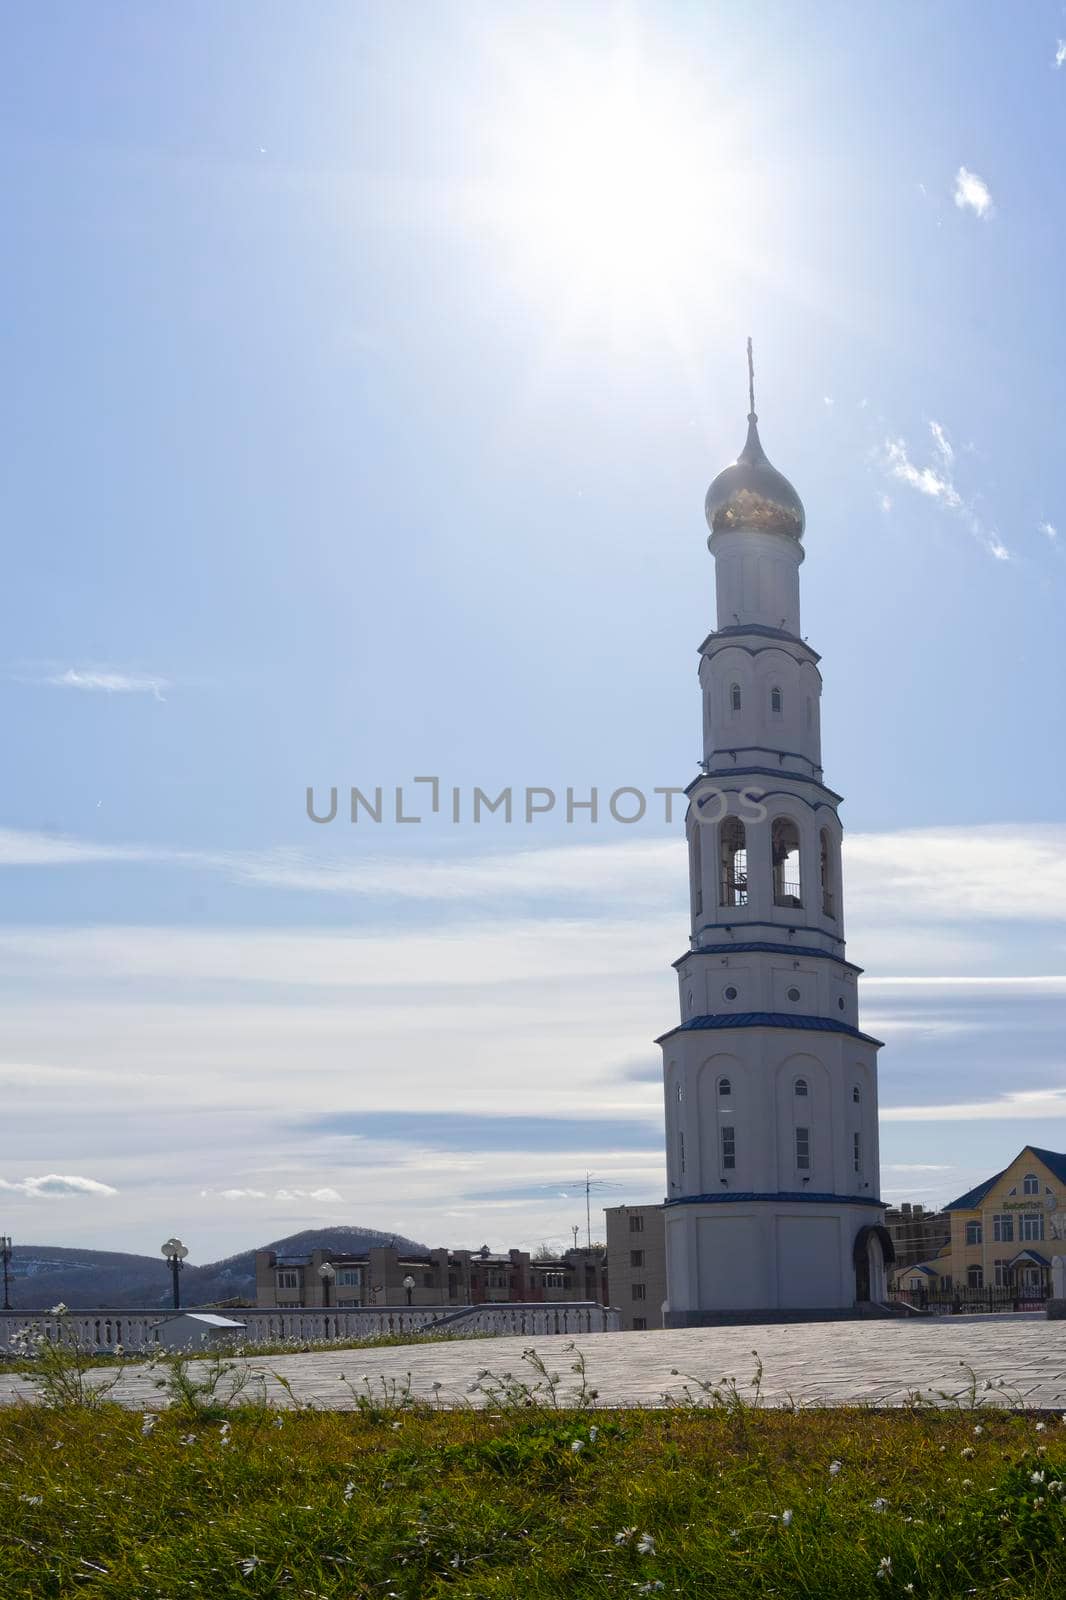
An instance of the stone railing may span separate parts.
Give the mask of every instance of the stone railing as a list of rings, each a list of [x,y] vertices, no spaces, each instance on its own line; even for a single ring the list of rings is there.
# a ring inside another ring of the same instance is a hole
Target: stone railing
[[[244,1324],[242,1342],[254,1344],[339,1342],[382,1335],[439,1331],[458,1334],[547,1335],[618,1331],[619,1312],[592,1302],[522,1302],[447,1308],[374,1307],[349,1310],[226,1308],[221,1314]],[[113,1310],[71,1310],[63,1320],[67,1331],[83,1349],[109,1353],[119,1347],[130,1353],[158,1346],[157,1327],[175,1313],[163,1308]],[[0,1312],[0,1350],[6,1352],[19,1331],[30,1326],[54,1339],[59,1334],[60,1320],[48,1312]]]

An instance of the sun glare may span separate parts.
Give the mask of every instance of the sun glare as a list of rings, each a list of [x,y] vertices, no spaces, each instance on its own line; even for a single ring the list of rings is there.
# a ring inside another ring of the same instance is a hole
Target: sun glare
[[[504,201],[502,208],[524,272],[583,306],[599,305],[616,317],[648,310],[654,301],[685,300],[708,291],[720,271],[744,251],[745,209],[739,158],[734,138],[724,133],[706,94],[698,94],[683,72],[647,67],[632,54],[596,68],[568,66],[525,82],[507,123],[511,136],[502,142]]]

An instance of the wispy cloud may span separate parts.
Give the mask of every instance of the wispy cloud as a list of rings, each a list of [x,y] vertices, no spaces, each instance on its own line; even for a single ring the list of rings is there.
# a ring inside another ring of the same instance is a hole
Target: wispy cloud
[[[970,210],[981,219],[991,215],[993,211],[992,195],[985,180],[961,165],[956,175],[953,199],[957,208]]]
[[[78,1197],[104,1197],[117,1195],[118,1190],[108,1185],[89,1178],[73,1175],[46,1174],[39,1176],[31,1176],[15,1181],[0,1179],[0,1191],[19,1193],[31,1198]]]
[[[957,487],[954,475],[955,453],[946,429],[940,422],[933,420],[929,425],[933,443],[933,462],[923,466],[915,464],[902,437],[888,438],[882,448],[882,465],[891,477],[932,501],[943,510],[959,518],[978,542],[997,560],[1010,560],[1010,553],[995,530],[988,527]]]
[[[1038,523],[1038,530],[1050,541],[1055,541],[1058,536],[1058,529],[1049,520],[1044,520]]]
[[[343,1197],[336,1189],[327,1186],[308,1190],[296,1188],[279,1188],[271,1194],[264,1190],[253,1188],[228,1188],[217,1191],[218,1197],[227,1201],[239,1201],[246,1200],[287,1202],[291,1201],[310,1200],[320,1204],[336,1204],[343,1203]],[[209,1197],[212,1191],[201,1191],[201,1197]]]
[[[1066,40],[1059,39],[1057,43],[1053,64],[1056,69],[1061,69],[1066,63]]]
[[[48,686],[111,694],[149,694],[160,701],[164,699],[163,691],[171,686],[168,680],[158,676],[127,672],[106,668],[70,668],[45,675],[36,681]]]
[[[1010,1093],[990,1100],[943,1104],[880,1107],[879,1116],[883,1122],[899,1122],[1001,1120],[1029,1120],[1035,1124],[1043,1118],[1066,1118],[1066,1089],[1045,1089]]]

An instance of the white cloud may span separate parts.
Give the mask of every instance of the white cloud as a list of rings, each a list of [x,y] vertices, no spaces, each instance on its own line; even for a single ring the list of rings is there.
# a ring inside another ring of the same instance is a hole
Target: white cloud
[[[936,465],[918,466],[911,458],[904,440],[898,437],[886,439],[882,448],[882,465],[891,476],[931,500],[942,509],[959,517],[976,540],[997,560],[1010,560],[1010,552],[995,529],[990,529],[961,494],[954,480],[955,452],[945,428],[935,420],[930,424]]]
[[[159,700],[163,700],[163,690],[170,687],[169,681],[161,677],[127,672],[106,668],[72,668],[53,673],[39,680],[44,684],[55,687],[72,688],[90,692],[101,692],[111,694],[128,694],[149,693]]]
[[[915,1173],[924,1172],[948,1172],[956,1170],[953,1166],[943,1164],[921,1163],[887,1163],[882,1166],[882,1171]]]
[[[69,1175],[47,1174],[39,1176],[31,1176],[14,1182],[0,1179],[0,1190],[21,1193],[29,1197],[112,1196],[117,1194],[118,1190],[106,1184],[85,1177]]]
[[[1066,828],[1061,824],[997,824],[972,827],[916,829],[882,834],[851,834],[844,839],[850,903],[876,905],[879,921],[915,922],[927,916],[962,925],[980,919],[995,921],[1063,921],[1066,913]]]
[[[1053,64],[1056,69],[1061,69],[1066,63],[1066,40],[1057,40],[1057,46]]]
[[[268,1198],[266,1191],[249,1188],[230,1188],[219,1191],[219,1197],[229,1201],[249,1199],[264,1200]],[[204,1191],[205,1198],[208,1192]]]
[[[918,492],[953,510],[962,506],[962,500],[949,475],[930,466],[919,468],[909,458],[905,442],[899,438],[887,440],[885,444],[885,456],[888,469],[893,476]]]
[[[1042,520],[1038,525],[1039,530],[1048,540],[1053,541],[1057,539],[1058,533],[1057,527],[1047,520]]]
[[[948,1104],[880,1107],[879,1115],[882,1122],[899,1122],[1001,1120],[1030,1120],[1035,1126],[1044,1118],[1066,1118],[1066,1088],[1015,1092],[989,1100]]]
[[[980,218],[989,217],[993,211],[992,197],[988,186],[982,178],[971,172],[964,166],[960,166],[955,178],[954,199],[955,205],[960,209],[969,209]]]
[[[930,422],[930,429],[933,437],[935,449],[949,467],[953,464],[955,452],[942,425],[935,420]]]

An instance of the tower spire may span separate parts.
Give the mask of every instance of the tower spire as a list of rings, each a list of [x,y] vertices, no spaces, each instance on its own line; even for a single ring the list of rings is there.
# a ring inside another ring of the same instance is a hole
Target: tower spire
[[[750,334],[747,339],[747,354],[749,385],[749,422],[757,422],[757,416],[755,410],[754,379],[753,344]]]

